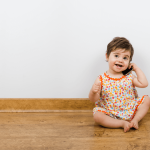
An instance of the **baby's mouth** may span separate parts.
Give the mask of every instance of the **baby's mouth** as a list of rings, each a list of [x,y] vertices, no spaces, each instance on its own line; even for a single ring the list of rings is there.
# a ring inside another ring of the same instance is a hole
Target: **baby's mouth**
[[[122,67],[122,65],[116,64],[114,64],[118,67]]]

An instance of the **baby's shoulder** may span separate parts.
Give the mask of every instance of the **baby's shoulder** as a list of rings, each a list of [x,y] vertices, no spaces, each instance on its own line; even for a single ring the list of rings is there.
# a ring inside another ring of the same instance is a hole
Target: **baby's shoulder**
[[[127,77],[125,78],[131,79],[135,76],[132,74],[134,73],[130,72],[124,76]]]
[[[97,77],[101,78],[99,77],[104,77],[105,76],[105,72],[101,74]]]
[[[95,82],[102,82],[103,78],[105,77],[103,72],[102,74],[98,75]]]

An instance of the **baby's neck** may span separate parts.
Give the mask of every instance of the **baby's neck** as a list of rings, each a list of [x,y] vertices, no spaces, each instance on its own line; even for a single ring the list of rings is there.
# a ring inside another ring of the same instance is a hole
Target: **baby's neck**
[[[113,73],[108,70],[108,71],[105,72],[110,76],[114,78],[119,78],[123,76],[122,72],[117,73]]]

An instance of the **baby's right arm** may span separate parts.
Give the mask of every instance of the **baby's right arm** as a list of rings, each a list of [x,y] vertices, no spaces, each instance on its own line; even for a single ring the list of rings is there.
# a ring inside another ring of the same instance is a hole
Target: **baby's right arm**
[[[89,96],[90,101],[95,102],[98,100],[99,100],[100,96],[101,88],[101,83],[99,79],[99,78],[98,76],[94,83],[90,91]]]

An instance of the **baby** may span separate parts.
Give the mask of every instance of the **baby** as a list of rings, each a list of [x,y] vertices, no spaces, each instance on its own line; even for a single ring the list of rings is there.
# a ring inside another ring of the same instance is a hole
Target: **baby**
[[[105,72],[99,76],[98,76],[93,85],[90,91],[89,96],[90,101],[95,102],[96,106],[93,110],[93,114],[95,122],[105,127],[112,128],[124,128],[124,132],[128,131],[132,128],[138,129],[138,122],[145,116],[149,109],[150,105],[150,97],[146,95],[139,97],[135,88],[136,87],[144,88],[148,86],[148,82],[145,75],[142,71],[135,63],[131,63],[134,50],[130,42],[126,38],[122,37],[116,37],[107,45],[106,59],[110,68]],[[132,74],[132,71],[124,75],[121,73],[127,69],[131,68],[136,74],[136,76]]]

